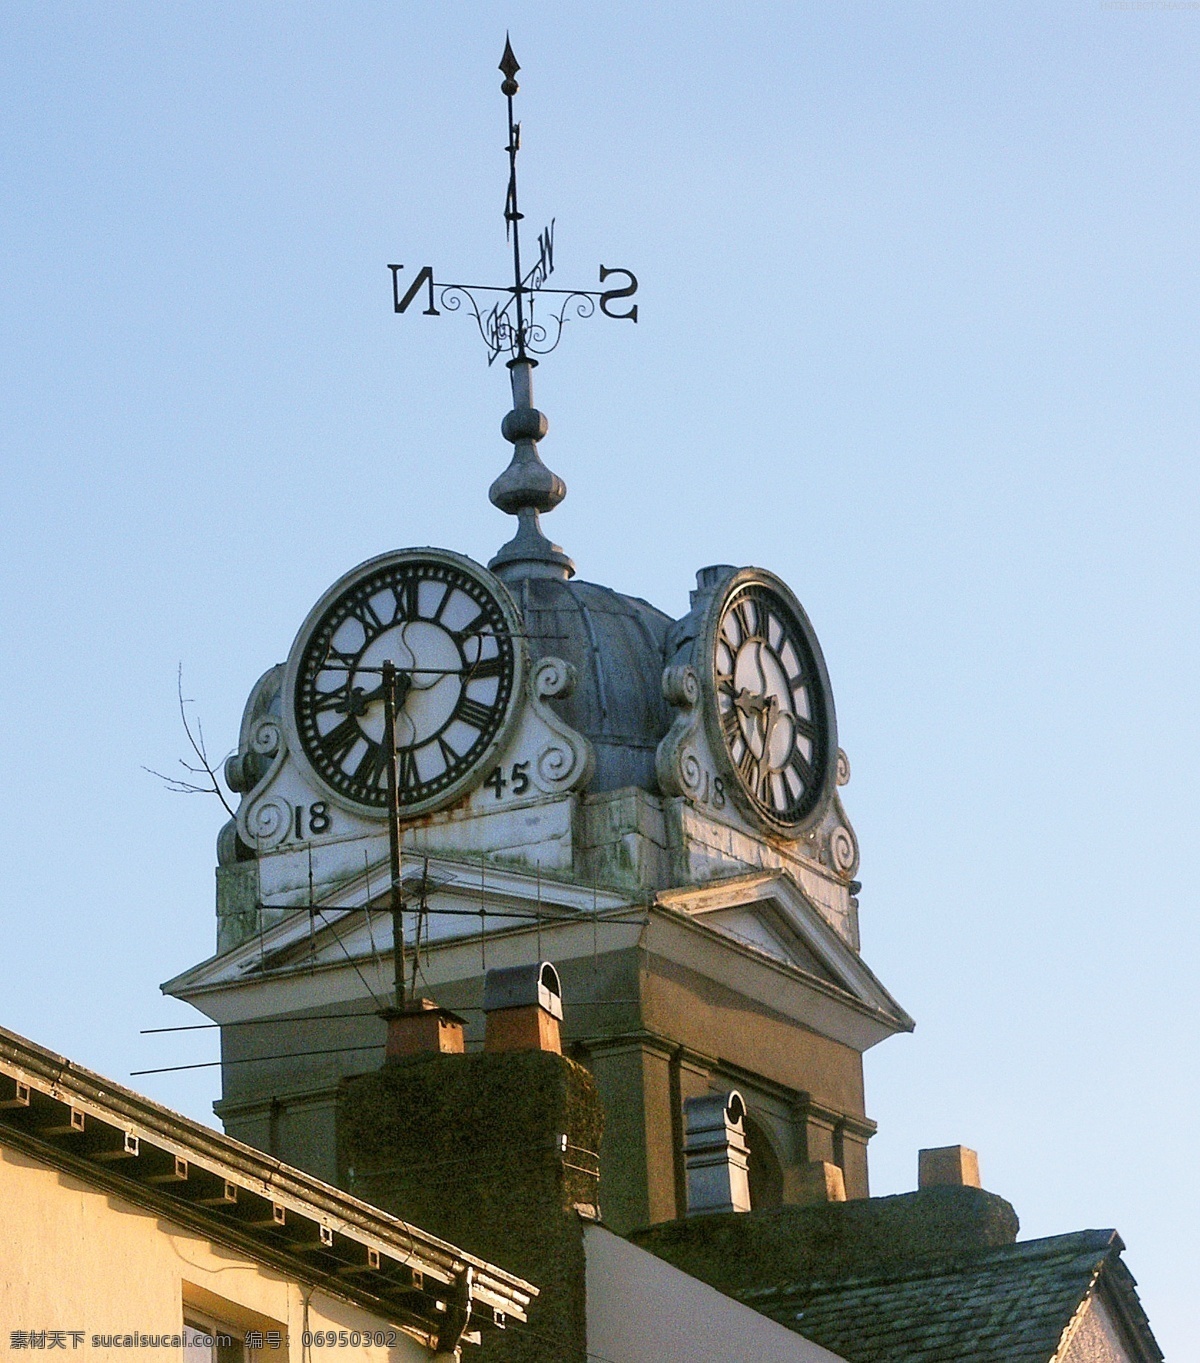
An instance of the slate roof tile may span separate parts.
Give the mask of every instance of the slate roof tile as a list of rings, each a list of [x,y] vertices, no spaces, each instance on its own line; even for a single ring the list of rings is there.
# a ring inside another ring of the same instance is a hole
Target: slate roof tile
[[[1136,1295],[1133,1278],[1120,1260],[1121,1240],[1113,1230],[1089,1231],[922,1259],[900,1269],[838,1279],[795,1282],[745,1291],[739,1295],[750,1306],[854,1363],[1050,1363],[1071,1320],[1101,1278],[1147,1361],[1162,1359]]]

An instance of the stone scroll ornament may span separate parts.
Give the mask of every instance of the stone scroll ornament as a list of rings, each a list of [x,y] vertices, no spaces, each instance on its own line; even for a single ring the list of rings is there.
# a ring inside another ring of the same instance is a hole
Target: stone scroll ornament
[[[835,791],[826,823],[827,845],[827,862],[842,877],[848,879],[854,876],[859,867],[859,851],[857,839],[846,813],[839,793]],[[848,784],[850,779],[850,765],[846,753],[839,748],[837,754],[836,783],[839,788]]]
[[[224,774],[230,790],[242,796],[235,823],[238,837],[245,847],[267,850],[277,845],[287,836],[292,815],[290,805],[276,800],[256,798],[257,794],[272,784],[287,760],[287,746],[280,718],[280,698],[284,669],[283,665],[276,665],[267,671],[255,686],[247,702],[241,723],[238,750],[226,760]]]
[[[594,750],[586,738],[568,725],[545,703],[549,700],[566,698],[573,692],[577,679],[576,668],[557,657],[543,657],[531,670],[527,690],[528,703],[532,716],[547,732],[541,735],[531,775],[535,785],[543,794],[556,795],[585,786],[593,774],[595,762]]]
[[[664,795],[695,799],[699,795],[704,777],[704,764],[699,749],[704,746],[700,709],[701,689],[696,670],[689,664],[667,666],[663,673],[662,688],[665,699],[677,710],[669,731],[659,745],[656,754],[656,773],[659,786]]]

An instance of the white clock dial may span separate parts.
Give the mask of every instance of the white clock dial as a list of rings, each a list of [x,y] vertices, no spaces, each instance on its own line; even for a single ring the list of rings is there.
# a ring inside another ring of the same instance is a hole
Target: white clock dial
[[[369,562],[331,590],[310,617],[293,651],[287,686],[299,751],[315,776],[334,795],[355,806],[383,812],[387,801],[382,664],[389,660],[397,670],[396,736],[399,804],[408,813],[447,804],[478,778],[485,759],[494,752],[512,717],[525,661],[514,613],[501,585],[468,559],[442,552],[420,549]]]
[[[799,605],[761,574],[740,574],[713,612],[711,632],[711,674],[712,706],[722,754],[752,812],[774,827],[793,830],[804,824],[827,793],[836,743],[828,684],[816,641]]]

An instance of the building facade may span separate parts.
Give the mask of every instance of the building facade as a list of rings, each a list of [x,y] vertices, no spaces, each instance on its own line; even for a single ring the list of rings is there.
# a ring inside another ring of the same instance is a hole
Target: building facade
[[[404,693],[397,711],[407,970],[418,993],[468,1018],[468,1046],[479,1040],[485,969],[551,958],[564,978],[566,1047],[596,1075],[609,1123],[603,1159],[607,1217],[619,1230],[672,1218],[686,1211],[682,1113],[686,1099],[736,1086],[746,1099],[755,1205],[795,1202],[814,1161],[838,1167],[848,1196],[867,1196],[870,1122],[862,1084],[862,1053],[912,1023],[859,953],[856,839],[840,797],[850,766],[838,743],[832,689],[813,627],[788,585],[761,568],[703,567],[687,615],[677,621],[645,602],[575,578],[573,564],[538,528],[538,454],[528,374],[516,365],[507,431],[516,446],[504,503],[518,515],[519,533],[486,568],[451,550],[404,549],[368,561],[331,586],[302,625],[285,660],[254,685],[227,775],[242,804],[219,840],[217,955],[163,986],[223,1025],[223,1094],[217,1109],[229,1133],[329,1178],[336,1168],[333,1114],[338,1083],[377,1064],[384,1038],[380,1007],[395,996],[381,665],[395,667]]]
[[[913,1023],[860,953],[857,841],[842,799],[851,769],[838,737],[833,691],[816,632],[795,592],[767,568],[718,564],[698,567],[687,613],[679,619],[613,588],[583,580],[540,523],[567,492],[539,455],[548,422],[533,404],[532,324],[521,317],[548,274],[546,256],[523,278],[517,245],[515,59],[505,48],[511,176],[506,217],[514,242],[513,317],[493,313],[492,358],[509,341],[512,406],[501,427],[514,452],[488,495],[517,525],[486,567],[447,547],[390,550],[348,571],[314,603],[284,658],[253,685],[225,779],[241,803],[218,839],[216,953],[162,986],[220,1024],[223,1066],[218,1114],[230,1135],[508,1265],[544,1289],[532,1319],[549,1356],[633,1363],[659,1350],[673,1357],[789,1358],[790,1333],[815,1361],[825,1349],[854,1363],[959,1357],[977,1363],[1156,1363],[1159,1356],[1111,1239],[1036,1250],[1019,1245],[1013,1208],[981,1189],[961,1148],[924,1153],[956,1168],[903,1199],[871,1199],[863,1053]],[[712,1328],[686,1342],[653,1312],[687,1299]],[[512,1338],[484,1346],[496,1363],[530,1363],[547,1352]],[[526,1017],[497,1021],[515,979],[536,984]],[[1042,1272],[1061,1250],[1074,1260],[1046,1302]],[[436,285],[426,268],[401,299],[395,265],[396,311]],[[1040,1302],[1038,1338],[1020,1331]]]

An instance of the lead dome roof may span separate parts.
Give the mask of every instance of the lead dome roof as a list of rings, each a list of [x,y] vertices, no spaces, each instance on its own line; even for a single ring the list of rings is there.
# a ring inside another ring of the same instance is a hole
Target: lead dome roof
[[[662,676],[673,619],[647,602],[594,583],[557,577],[525,577],[508,583],[525,620],[532,657],[557,656],[574,665],[578,680],[571,696],[551,703],[564,720],[594,744],[597,766],[588,790],[598,793],[632,785],[655,790],[655,750],[670,726],[672,715],[662,693]]]

